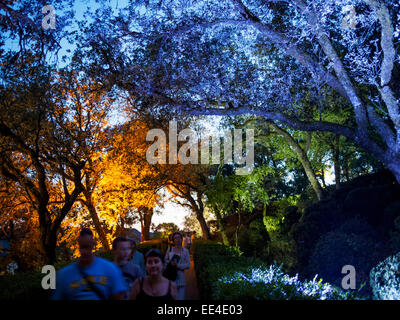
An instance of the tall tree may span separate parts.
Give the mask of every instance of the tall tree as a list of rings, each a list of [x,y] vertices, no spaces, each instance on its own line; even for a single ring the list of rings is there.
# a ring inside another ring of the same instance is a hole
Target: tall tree
[[[141,1],[131,5],[119,16],[115,34],[111,39],[121,47],[128,43],[135,44],[147,51],[141,51],[140,64],[147,60],[146,71],[139,77],[130,48],[118,52],[119,60],[124,53],[126,60],[118,65],[114,64],[105,71],[110,74],[112,68],[115,82],[124,88],[139,95],[143,94],[158,102],[158,106],[168,106],[191,115],[226,115],[255,114],[302,131],[326,131],[344,136],[353,141],[389,168],[400,183],[400,121],[398,80],[399,75],[398,40],[400,35],[399,2],[392,0],[379,1],[375,0],[307,1],[301,0],[257,1],[228,0],[224,1],[203,0],[194,2],[162,1],[156,3]],[[316,98],[323,101],[327,92],[335,95],[338,101],[351,108],[354,121],[345,125],[327,121],[322,117],[310,121],[303,116],[301,100],[312,91]],[[350,5],[350,14],[345,12]]]

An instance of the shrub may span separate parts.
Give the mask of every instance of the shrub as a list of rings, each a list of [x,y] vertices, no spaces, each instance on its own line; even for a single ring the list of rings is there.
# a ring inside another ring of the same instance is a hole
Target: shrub
[[[274,265],[248,268],[245,272],[238,272],[219,278],[214,288],[214,297],[217,299],[224,299],[235,300],[237,299],[256,300],[340,300],[354,298],[351,294],[345,293],[339,289],[327,283],[322,283],[322,279],[318,281],[316,277],[311,281],[299,281],[297,275],[293,277],[283,273],[281,266]]]
[[[144,241],[137,245],[137,249],[145,255],[148,250],[153,249],[158,249],[164,254],[165,254],[168,247],[168,239],[153,239],[155,240]]]
[[[0,300],[39,300],[48,299],[51,293],[51,290],[44,290],[41,286],[41,281],[44,275],[39,271],[34,271],[30,272],[25,272],[17,273],[13,275],[0,276]]]
[[[298,280],[297,275],[293,277],[283,273],[281,266],[273,265],[267,265],[260,260],[255,258],[245,258],[238,249],[209,241],[196,241],[194,244],[194,256],[196,272],[201,296],[205,299],[228,300],[251,300],[258,299],[262,300],[279,299],[356,299],[355,294],[346,293],[335,287],[321,281],[314,280],[309,282],[302,282]]]
[[[370,273],[370,285],[372,289],[373,295],[373,299],[378,300],[400,300],[400,252],[395,255],[387,258],[372,269]]]
[[[394,221],[392,231],[390,231],[390,245],[393,251],[394,250],[396,252],[400,250],[400,217],[397,217]]]
[[[371,226],[362,219],[356,218],[349,220],[339,228],[328,233],[322,236],[317,243],[313,251],[305,276],[310,276],[317,273],[326,280],[335,285],[340,285],[344,275],[341,272],[344,265],[354,265],[356,272],[356,276],[357,288],[363,283],[368,283],[370,270],[375,265],[376,261],[379,261],[378,256],[383,249],[380,243],[373,240],[377,239]],[[363,289],[363,294],[372,294],[368,286]]]
[[[275,261],[280,264],[284,266],[284,271],[292,271],[295,266],[297,262],[296,255],[295,244],[293,240],[281,239],[283,240],[277,240],[269,242],[267,246],[267,255],[268,259],[262,259],[271,264]]]
[[[238,243],[240,248],[243,252],[244,255],[249,256],[254,256],[259,258],[263,258],[266,254],[266,250],[265,245],[268,242],[269,238],[264,225],[262,219],[255,219],[249,223],[249,227],[241,229],[239,235],[239,239]]]

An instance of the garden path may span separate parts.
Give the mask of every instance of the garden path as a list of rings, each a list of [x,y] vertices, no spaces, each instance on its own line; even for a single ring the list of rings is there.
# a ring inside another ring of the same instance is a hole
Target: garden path
[[[194,263],[192,256],[191,258],[191,262],[190,269],[189,269],[185,271],[186,283],[186,296],[185,300],[198,300],[201,298],[200,297],[197,284],[196,272],[195,274]]]

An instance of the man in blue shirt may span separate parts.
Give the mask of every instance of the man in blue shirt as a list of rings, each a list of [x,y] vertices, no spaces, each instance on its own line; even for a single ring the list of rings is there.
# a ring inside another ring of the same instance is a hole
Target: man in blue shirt
[[[56,279],[56,288],[52,298],[54,300],[98,300],[123,299],[127,287],[121,271],[115,264],[99,257],[94,256],[93,251],[95,243],[92,231],[85,227],[80,233],[78,240],[80,253],[80,257],[78,261],[58,271]]]

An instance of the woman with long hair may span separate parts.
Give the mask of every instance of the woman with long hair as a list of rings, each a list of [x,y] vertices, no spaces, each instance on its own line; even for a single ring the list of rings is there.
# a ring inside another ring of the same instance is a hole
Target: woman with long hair
[[[177,272],[176,280],[174,281],[177,287],[178,295],[178,300],[185,300],[185,295],[186,283],[184,271],[190,268],[190,257],[189,250],[183,247],[182,244],[183,237],[181,233],[175,232],[172,236],[173,243],[174,245],[167,250],[165,257],[165,265],[171,262],[172,265],[176,266]]]

